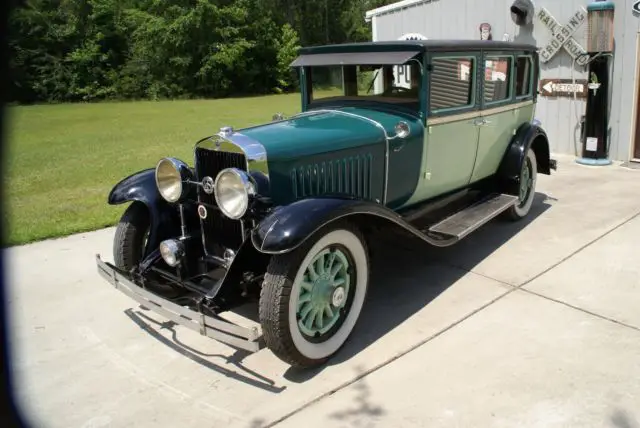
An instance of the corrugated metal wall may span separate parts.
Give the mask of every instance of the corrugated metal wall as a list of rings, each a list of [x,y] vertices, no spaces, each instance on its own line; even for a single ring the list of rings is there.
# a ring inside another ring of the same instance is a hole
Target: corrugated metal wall
[[[512,22],[509,9],[514,0],[427,0],[421,3],[373,17],[373,40],[395,40],[407,33],[419,33],[430,39],[480,39],[479,25],[484,22],[491,24],[493,40],[501,40],[506,32],[516,42],[531,43],[543,48],[552,37],[547,28],[534,15],[532,27],[518,27]],[[640,19],[632,14],[632,5],[635,0],[613,0],[616,5],[615,24],[616,51],[613,66],[610,121],[610,157],[615,160],[628,160],[632,143],[632,119],[636,80],[636,46],[637,34],[640,29]],[[585,103],[582,99],[575,100],[567,98],[547,98],[540,96],[536,114],[551,138],[552,152],[572,154],[580,153],[580,137],[579,120],[585,109]],[[562,48],[547,64],[541,64],[541,78],[587,79],[585,68],[577,64],[573,67],[573,58]],[[591,1],[579,0],[534,0],[537,12],[539,7],[545,7],[561,25],[565,25],[582,5],[585,9]],[[586,49],[586,33],[588,26],[586,21],[572,37]]]

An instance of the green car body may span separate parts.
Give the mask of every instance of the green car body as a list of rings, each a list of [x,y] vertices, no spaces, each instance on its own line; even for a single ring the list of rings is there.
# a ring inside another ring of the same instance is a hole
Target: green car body
[[[194,167],[174,158],[163,158],[155,168],[136,173],[117,184],[108,197],[111,204],[132,202],[119,224],[114,243],[114,265],[97,259],[100,274],[134,299],[179,323],[232,346],[255,351],[266,345],[280,358],[293,365],[308,367],[321,364],[337,352],[347,339],[361,311],[369,280],[369,265],[377,231],[384,228],[408,231],[432,246],[451,246],[498,215],[515,221],[527,215],[533,203],[537,173],[550,174],[556,163],[550,159],[547,135],[534,118],[538,77],[538,58],[535,46],[489,41],[400,41],[351,44],[303,48],[292,65],[300,75],[301,113],[288,118],[276,115],[271,122],[237,130],[228,126],[196,143]],[[221,313],[254,298],[258,300],[261,332],[236,326],[220,319]]]

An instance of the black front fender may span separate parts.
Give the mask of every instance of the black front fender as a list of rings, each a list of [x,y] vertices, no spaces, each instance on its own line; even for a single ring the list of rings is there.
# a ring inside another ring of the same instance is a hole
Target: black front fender
[[[363,225],[369,220],[376,221],[380,224],[391,223],[402,228],[429,243],[436,246],[448,246],[455,242],[434,235],[423,233],[404,220],[399,214],[380,204],[363,200],[334,198],[311,198],[298,201],[286,206],[279,207],[263,219],[252,231],[251,238],[253,245],[259,252],[267,254],[280,254],[292,251],[321,228],[334,221],[346,218],[354,219],[356,225]]]
[[[538,125],[530,122],[524,124],[517,130],[516,134],[511,141],[500,166],[499,175],[502,179],[510,181],[518,180],[521,170],[529,148],[532,148],[536,156],[538,172],[547,175],[551,174],[551,165],[549,143],[546,132]]]
[[[149,254],[149,249],[158,247],[161,241],[167,237],[174,236],[179,233],[180,229],[179,216],[176,208],[164,200],[158,192],[155,181],[155,169],[147,169],[138,172],[124,179],[114,186],[108,196],[108,203],[111,205],[118,205],[127,202],[137,201],[145,204],[149,211],[151,224],[151,228],[145,253],[145,255]]]

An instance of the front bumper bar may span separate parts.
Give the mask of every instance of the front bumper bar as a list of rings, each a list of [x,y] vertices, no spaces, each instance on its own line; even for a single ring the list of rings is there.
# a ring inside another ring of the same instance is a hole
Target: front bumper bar
[[[227,321],[205,315],[162,298],[137,285],[124,275],[113,265],[100,259],[99,253],[96,257],[98,273],[118,290],[138,302],[143,306],[176,323],[217,341],[251,352],[256,352],[264,347],[262,336],[256,327],[250,328],[242,327]]]

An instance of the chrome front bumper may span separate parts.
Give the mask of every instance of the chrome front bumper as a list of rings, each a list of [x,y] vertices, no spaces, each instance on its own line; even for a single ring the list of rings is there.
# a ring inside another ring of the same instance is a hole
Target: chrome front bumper
[[[135,284],[111,264],[101,260],[99,253],[96,257],[98,273],[118,290],[136,301],[146,308],[176,323],[217,341],[251,352],[256,352],[264,347],[262,336],[256,327],[252,328],[242,327],[227,321],[205,315],[162,298]]]

